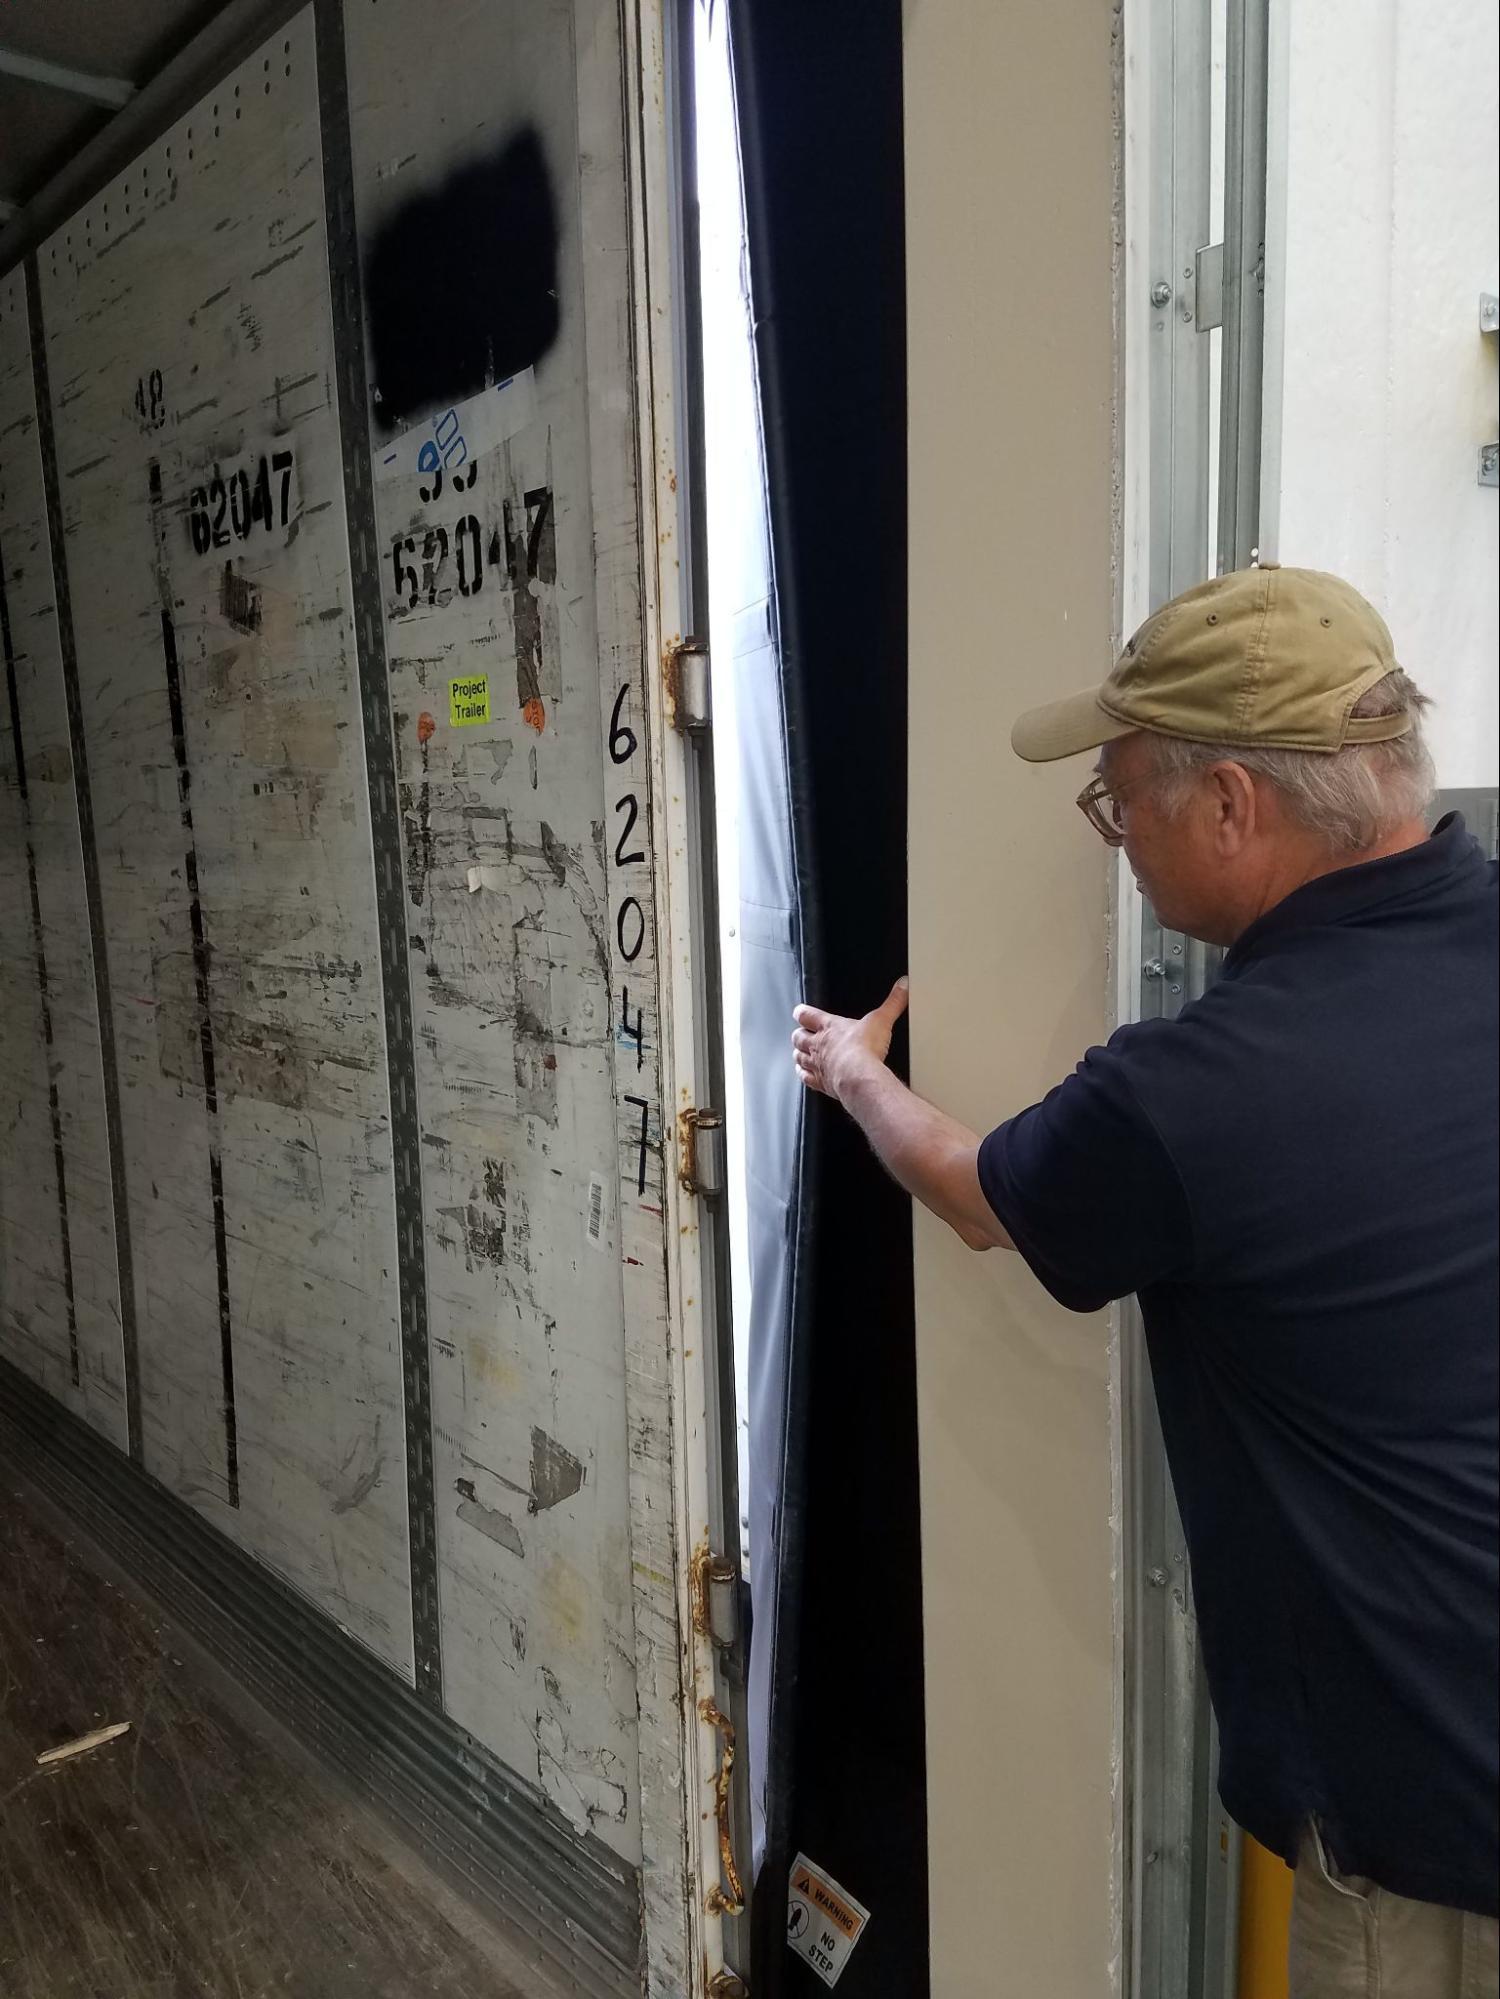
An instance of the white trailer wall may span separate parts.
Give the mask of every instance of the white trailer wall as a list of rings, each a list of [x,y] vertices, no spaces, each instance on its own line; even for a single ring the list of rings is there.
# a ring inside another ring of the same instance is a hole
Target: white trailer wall
[[[661,10],[601,0],[315,0],[180,115],[0,283],[0,529],[8,709],[0,733],[0,1356],[135,1457],[149,1482],[63,1439],[90,1505],[122,1492],[152,1561],[195,1547],[206,1621],[256,1620],[233,1641],[342,1751],[587,1989],[677,1995],[718,1964],[733,1877],[715,1822],[722,1716],[713,1644],[689,1619],[688,1561],[709,1530],[711,1332],[694,1191],[677,1125],[699,1105],[693,751],[672,726],[668,665],[689,618],[678,452],[671,51]],[[48,1443],[33,1389],[0,1377]],[[297,1635],[266,1642],[268,1602]],[[502,353],[513,306],[524,351]]]
[[[1500,559],[1497,555],[1497,491],[1478,486],[1479,448],[1497,437],[1497,339],[1479,331],[1478,295],[1496,290],[1500,206],[1494,150],[1500,91],[1500,15],[1490,0],[1328,0],[1314,7],[1273,0],[1267,267],[1267,383],[1262,517],[1267,554],[1347,575],[1388,617],[1402,662],[1438,703],[1429,725],[1443,786],[1490,786],[1497,776],[1497,656],[1500,652]]]
[[[907,10],[905,38],[910,525],[910,876],[913,1082],[922,1093],[982,1130],[1039,1097],[1105,1031],[1107,854],[1071,806],[1082,777],[1070,766],[1033,771],[1012,760],[1007,732],[1018,709],[1103,676],[1117,629],[1114,289],[1119,152],[1116,12],[1086,0],[1018,10],[933,0]],[[1116,1559],[1110,1323],[1063,1313],[1012,1256],[977,1257],[922,1212],[915,1239],[925,1625],[932,1992],[946,1999],[1093,1999],[1110,1991],[1117,1943]]]
[[[0,1345],[21,1367],[123,1449],[129,1444],[125,1360],[98,1022],[68,715],[60,666],[58,619],[36,415],[25,286],[19,273],[0,279],[0,615],[9,706],[0,723],[0,957],[0,1077],[7,1137],[0,1169]]]
[[[395,1239],[374,885],[344,517],[312,20],[305,12],[57,232],[37,257],[73,628],[91,779],[116,1034],[147,1470],[300,1586],[409,1677],[412,1653]]]
[[[461,63],[412,64],[427,12],[421,5],[360,2],[347,10],[356,201],[368,271],[402,206],[417,198],[440,236],[410,279],[437,314],[461,315],[464,291],[484,281],[452,252],[483,229],[463,176],[496,161],[497,179],[476,189],[504,201],[507,147],[530,134],[555,206],[557,334],[498,401],[506,436],[451,452],[447,473],[416,468],[435,410],[404,430],[374,428],[375,508],[404,840],[433,1370],[434,1464],[446,1702],[457,1719],[634,1863],[640,1860],[621,1281],[613,1067],[617,1031],[633,1078],[660,1047],[648,967],[625,971],[625,1008],[612,979],[603,764],[616,681],[638,675],[641,607],[623,259],[584,255],[585,215],[596,245],[626,242],[619,38],[612,8],[564,6],[461,5],[445,10],[444,36]],[[643,863],[649,850],[649,814],[609,819],[608,848]],[[474,721],[454,708],[452,681],[483,678],[488,719]],[[629,1204],[661,1196],[642,1187],[639,1114],[629,1149]],[[381,395],[381,330],[372,325],[371,386]],[[461,416],[470,431],[486,419],[481,396]],[[539,282],[530,257],[513,274],[518,288]],[[614,674],[601,726],[601,669]],[[596,535],[604,604],[596,611]]]

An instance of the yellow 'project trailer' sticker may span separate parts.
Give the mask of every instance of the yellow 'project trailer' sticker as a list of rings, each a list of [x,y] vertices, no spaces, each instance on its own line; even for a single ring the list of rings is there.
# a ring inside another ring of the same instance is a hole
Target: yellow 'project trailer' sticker
[[[835,1986],[869,1919],[869,1912],[822,1870],[814,1867],[799,1852],[789,1878],[787,1940],[790,1950],[805,1959],[828,1988]]]
[[[487,675],[471,675],[450,680],[450,719],[453,726],[469,726],[490,722],[490,701]]]

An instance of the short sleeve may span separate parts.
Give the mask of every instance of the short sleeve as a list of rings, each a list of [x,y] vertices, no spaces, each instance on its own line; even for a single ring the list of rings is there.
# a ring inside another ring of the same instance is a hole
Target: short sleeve
[[[1129,1044],[1118,1037],[1109,1047],[1091,1050],[1074,1073],[1041,1102],[1001,1125],[981,1142],[977,1168],[982,1188],[994,1212],[1040,1282],[1066,1308],[1086,1313],[1155,1283],[1186,1276],[1192,1263],[1190,1209],[1178,1170],[1131,1082]]]

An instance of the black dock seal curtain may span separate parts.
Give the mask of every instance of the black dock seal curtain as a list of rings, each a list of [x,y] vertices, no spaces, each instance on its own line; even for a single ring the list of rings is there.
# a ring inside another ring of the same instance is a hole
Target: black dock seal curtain
[[[903,140],[900,0],[729,0],[783,669],[802,960],[810,1000],[846,1014],[876,1005],[906,967],[907,567]],[[839,1983],[839,1999],[922,1999],[928,1992],[925,1759],[912,1246],[909,1205],[840,1110],[814,1098],[805,1121],[797,1200],[765,1855],[755,1895],[752,1987],[757,1999],[820,1999],[826,1988],[786,1943],[788,1870],[801,1851],[872,1912]]]

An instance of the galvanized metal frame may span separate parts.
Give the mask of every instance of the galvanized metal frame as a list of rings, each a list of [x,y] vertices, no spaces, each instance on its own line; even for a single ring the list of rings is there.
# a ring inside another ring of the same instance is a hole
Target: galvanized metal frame
[[[1149,44],[1144,135],[1127,135],[1134,156],[1149,160],[1149,243],[1137,276],[1149,298],[1127,298],[1127,325],[1148,324],[1145,515],[1135,546],[1148,610],[1205,577],[1214,518],[1219,569],[1248,563],[1258,538],[1264,306],[1267,62],[1267,0],[1219,0],[1226,7],[1225,226],[1218,436],[1211,435],[1211,349],[1197,310],[1198,253],[1209,247],[1213,175],[1211,75],[1214,0],[1173,0],[1143,28]],[[1138,1309],[1131,1300],[1120,1314],[1124,1530],[1127,1932],[1124,1986],[1133,1999],[1231,1999],[1236,1981],[1240,1835],[1218,1801],[1216,1736],[1197,1639],[1184,1536],[1170,1483]],[[1207,987],[1219,954],[1162,927],[1125,882],[1117,934],[1121,944],[1119,1006],[1122,1017],[1170,1017]]]
[[[1121,1309],[1120,1346],[1124,1526],[1127,1930],[1124,1987],[1129,1999],[1188,1999],[1194,1895],[1193,1828],[1197,1776],[1196,1651],[1184,1539],[1170,1483],[1138,1308],[1132,1299]],[[1202,578],[1207,553],[1210,389],[1208,344],[1196,325],[1196,254],[1210,238],[1212,0],[1173,0],[1144,23],[1147,48],[1144,134],[1135,137],[1150,185],[1144,282],[1148,297],[1127,300],[1128,324],[1147,326],[1145,528],[1141,553],[1145,580],[1143,613]],[[1127,884],[1129,927],[1139,941],[1140,965],[1152,966],[1169,948]],[[1122,969],[1121,1011],[1127,1019],[1158,1011],[1155,985]]]
[[[1196,324],[1196,262],[1210,231],[1210,148],[1211,0],[1170,0],[1152,14],[1149,60],[1150,175],[1151,181],[1148,258],[1150,321],[1149,599],[1153,607],[1202,578],[1207,547],[1210,388],[1208,347]]]
[[[1264,384],[1269,42],[1269,0],[1227,0],[1223,287],[1217,553],[1220,572],[1248,565],[1260,541],[1261,451]]]

